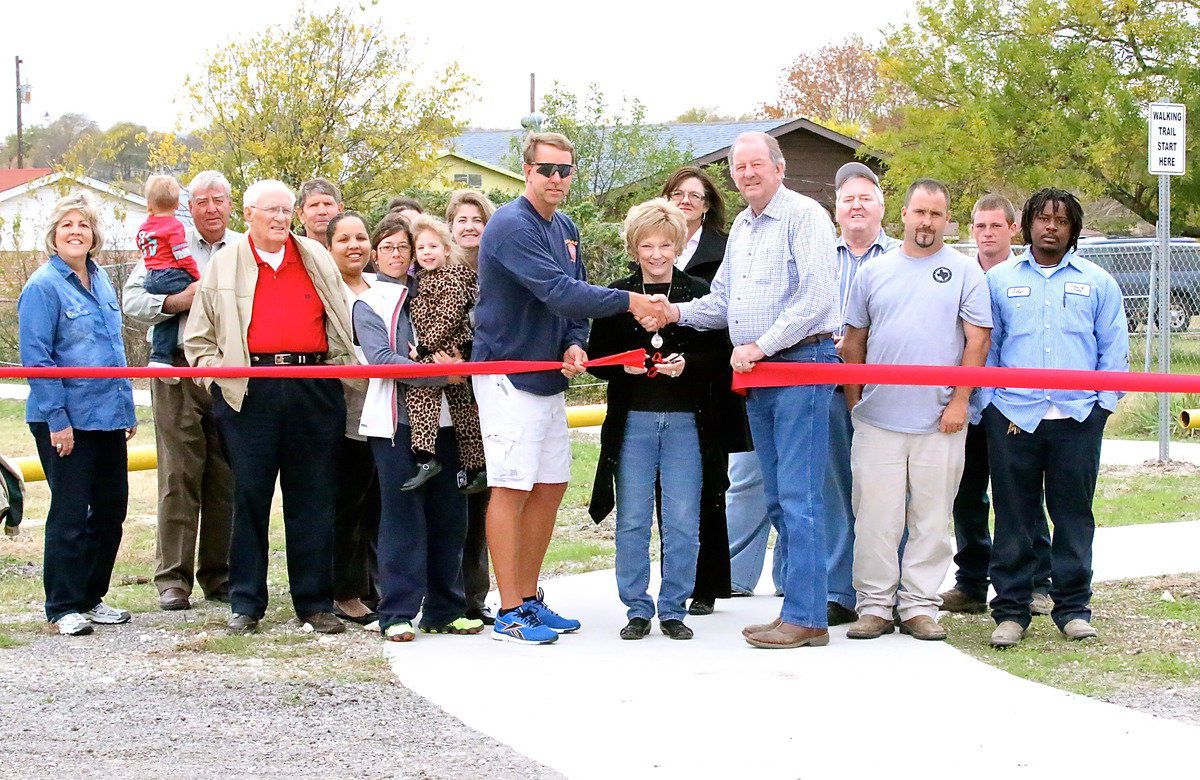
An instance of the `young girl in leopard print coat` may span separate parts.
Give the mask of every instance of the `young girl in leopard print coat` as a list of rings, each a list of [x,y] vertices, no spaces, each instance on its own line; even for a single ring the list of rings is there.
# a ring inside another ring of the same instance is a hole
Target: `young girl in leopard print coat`
[[[421,214],[410,222],[417,265],[418,293],[410,304],[411,319],[417,339],[413,359],[428,363],[436,352],[467,354],[473,337],[469,317],[477,297],[478,283],[476,272],[455,257],[449,229],[443,221]],[[439,387],[409,387],[406,396],[412,434],[412,445],[417,464],[417,473],[403,485],[404,490],[413,490],[442,470],[434,455],[443,394],[447,401],[465,473],[459,476],[460,490],[468,494],[482,491],[486,486],[485,462],[478,412],[467,382]]]

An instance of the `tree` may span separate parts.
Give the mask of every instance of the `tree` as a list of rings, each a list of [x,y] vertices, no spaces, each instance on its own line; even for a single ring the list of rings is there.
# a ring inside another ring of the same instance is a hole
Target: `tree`
[[[770,120],[802,116],[855,136],[892,113],[902,100],[880,76],[878,56],[860,37],[855,36],[838,43],[824,46],[814,51],[800,54],[781,75],[779,96],[774,103],[762,106],[762,114]]]
[[[69,151],[84,139],[100,133],[99,126],[83,114],[68,113],[60,116],[47,125],[26,127],[23,131],[24,164],[28,167],[50,167],[60,164]],[[9,165],[15,165],[17,156],[16,137],[15,132],[6,138],[4,151],[5,159],[9,161]]]
[[[736,116],[731,114],[721,114],[716,106],[697,106],[686,110],[673,119],[671,123],[701,123],[747,121],[755,120],[755,116],[752,112]]]
[[[881,54],[881,73],[910,91],[913,97],[902,110],[902,121],[869,140],[888,158],[887,182],[897,182],[896,190],[919,175],[941,178],[964,203],[989,190],[1029,192],[1050,185],[1076,189],[1086,196],[1114,199],[1146,222],[1156,222],[1157,194],[1155,179],[1146,172],[1146,105],[1161,95],[1200,110],[1200,96],[1194,88],[1200,77],[1200,4],[1193,0],[999,0],[994,3],[953,0],[937,3],[922,0],[912,22],[891,31]],[[1194,165],[1188,175],[1174,179],[1173,226],[1184,235],[1200,236],[1200,178]]]
[[[471,82],[454,64],[432,77],[427,85],[418,84],[412,47],[406,37],[387,38],[379,21],[356,23],[342,6],[322,15],[301,8],[291,23],[271,27],[208,54],[203,70],[186,81],[192,118],[204,127],[198,134],[203,145],[190,157],[193,171],[211,167],[224,172],[238,191],[259,178],[279,178],[294,186],[319,174],[339,183],[348,202],[368,203],[410,185],[425,183],[433,171],[435,149],[461,129],[460,115]]]

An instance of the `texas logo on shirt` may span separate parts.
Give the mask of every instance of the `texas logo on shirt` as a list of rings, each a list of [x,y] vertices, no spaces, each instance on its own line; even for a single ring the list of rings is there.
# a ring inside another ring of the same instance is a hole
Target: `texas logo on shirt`
[[[564,239],[565,244],[573,262],[578,262],[577,251],[578,242],[570,239]]]

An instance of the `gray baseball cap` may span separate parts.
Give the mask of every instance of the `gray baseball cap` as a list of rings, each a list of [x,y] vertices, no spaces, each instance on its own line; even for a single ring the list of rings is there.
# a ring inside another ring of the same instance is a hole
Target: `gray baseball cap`
[[[863,164],[858,162],[849,162],[840,167],[835,175],[835,189],[839,189],[849,180],[853,178],[865,178],[877,186],[880,184],[876,175],[870,168]]]

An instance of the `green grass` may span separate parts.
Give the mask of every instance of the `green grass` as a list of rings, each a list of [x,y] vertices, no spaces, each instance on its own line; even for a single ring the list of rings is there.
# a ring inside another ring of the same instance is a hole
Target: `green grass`
[[[1114,468],[1105,470],[1098,481],[1094,509],[1097,526],[1107,527],[1196,520],[1200,518],[1200,476],[1188,473],[1178,474],[1157,474],[1137,473],[1135,469]]]
[[[1094,613],[1092,622],[1101,636],[1082,642],[1067,642],[1048,617],[1035,617],[1025,639],[1016,647],[1004,649],[991,648],[988,642],[996,624],[985,615],[944,615],[941,621],[948,629],[950,642],[960,649],[1013,675],[1083,695],[1105,697],[1125,691],[1148,690],[1200,683],[1200,654],[1195,650],[1200,636],[1200,581],[1194,574],[1177,577],[1130,580],[1096,585],[1092,605]],[[1177,589],[1174,602],[1162,602],[1161,593],[1168,589]]]
[[[29,642],[27,640],[18,638],[4,633],[0,633],[0,649],[9,649],[23,646]]]

